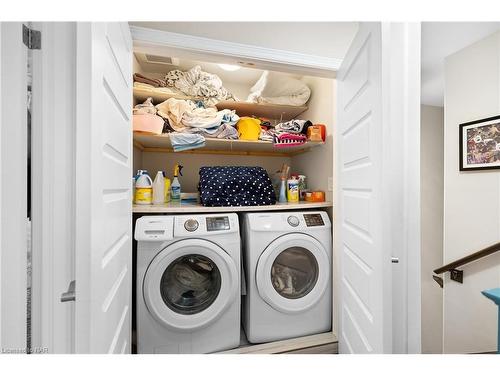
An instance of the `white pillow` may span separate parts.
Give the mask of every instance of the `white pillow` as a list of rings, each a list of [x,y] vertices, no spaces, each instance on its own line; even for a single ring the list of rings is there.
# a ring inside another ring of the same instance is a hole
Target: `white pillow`
[[[251,102],[277,104],[299,106],[304,105],[310,97],[311,91],[305,83],[299,80],[280,73],[264,71],[262,75],[252,88],[250,89],[251,93],[247,100]]]

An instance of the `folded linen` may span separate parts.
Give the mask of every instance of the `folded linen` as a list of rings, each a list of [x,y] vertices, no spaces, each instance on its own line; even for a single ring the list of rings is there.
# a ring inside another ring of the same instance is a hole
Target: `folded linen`
[[[205,146],[205,138],[199,134],[181,133],[175,132],[170,134],[170,139],[174,152],[178,152],[203,147]]]
[[[311,121],[305,120],[292,119],[292,120],[276,125],[275,130],[279,132],[300,133],[306,134],[307,132],[307,128],[312,125]]]
[[[143,103],[139,104],[136,105],[133,110],[133,114],[135,115],[146,114],[150,114],[155,115],[157,111],[155,107],[152,102],[152,97],[148,97]]]
[[[139,73],[134,73],[133,78],[134,82],[139,82],[152,85],[154,87],[166,87],[167,85],[165,80],[148,77]]]

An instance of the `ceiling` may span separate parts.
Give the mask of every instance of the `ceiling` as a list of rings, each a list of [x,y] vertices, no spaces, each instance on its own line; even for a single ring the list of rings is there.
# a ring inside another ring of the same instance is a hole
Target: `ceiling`
[[[422,63],[421,70],[421,100],[422,104],[437,106],[444,106],[444,62],[446,57],[474,43],[499,30],[500,30],[500,22],[422,22],[422,54],[421,59]]]
[[[268,48],[324,57],[343,59],[352,40],[358,28],[358,22],[129,22],[130,25],[183,34],[198,36],[207,38]]]

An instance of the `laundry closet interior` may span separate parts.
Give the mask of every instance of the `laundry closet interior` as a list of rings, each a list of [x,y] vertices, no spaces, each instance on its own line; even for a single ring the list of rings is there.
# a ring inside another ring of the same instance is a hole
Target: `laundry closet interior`
[[[188,49],[175,48],[134,40],[133,59],[133,73],[155,79],[162,79],[170,70],[188,71],[198,65],[202,71],[218,75],[223,85],[237,100],[223,100],[216,104],[217,110],[232,109],[240,118],[246,116],[266,119],[274,125],[294,119],[309,120],[313,124],[323,124],[327,128],[324,141],[307,141],[301,145],[290,147],[275,147],[272,141],[206,138],[204,147],[174,153],[169,133],[158,135],[137,132],[133,133],[133,171],[147,170],[153,180],[159,170],[172,181],[175,164],[183,165],[182,174],[179,178],[183,193],[198,193],[200,167],[223,166],[236,166],[263,167],[273,182],[284,163],[290,167],[289,174],[305,175],[308,190],[324,192],[324,201],[304,201],[260,206],[208,207],[195,201],[145,205],[133,204],[133,226],[136,230],[136,221],[145,216],[227,214],[234,213],[241,215],[247,212],[261,213],[272,212],[325,212],[331,221],[331,245],[333,249],[333,213],[335,181],[333,173],[334,147],[335,73],[331,71],[308,69],[281,63],[214,54]],[[335,300],[332,296],[332,326],[328,331],[305,336],[254,344],[249,343],[242,328],[240,346],[226,351],[233,353],[251,353],[314,352],[333,353],[337,351],[337,339],[335,335]],[[304,82],[310,88],[311,94],[306,104],[297,106],[246,102],[251,90],[265,71],[286,75]],[[155,106],[170,98],[183,99],[193,99],[186,95],[172,94],[142,85],[133,85],[133,106],[142,103],[151,97]],[[334,255],[332,249],[330,280],[332,287],[329,293],[334,294],[335,286]],[[136,332],[137,308],[133,314],[133,342]],[[134,264],[136,262],[138,244],[134,241]],[[134,278],[134,299],[137,292]]]

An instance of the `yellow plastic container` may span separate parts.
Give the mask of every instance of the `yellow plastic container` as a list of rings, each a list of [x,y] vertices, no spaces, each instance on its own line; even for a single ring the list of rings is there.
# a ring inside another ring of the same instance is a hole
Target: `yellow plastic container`
[[[299,180],[295,179],[289,179],[287,182],[287,199],[289,203],[295,203],[299,202]]]
[[[153,196],[152,191],[152,181],[148,174],[141,174],[137,179],[135,186],[135,196],[134,198],[135,204],[142,205],[148,205],[152,204],[152,200]]]
[[[165,179],[165,203],[167,203],[171,201],[171,192],[170,194],[171,183],[170,179],[166,178]]]

